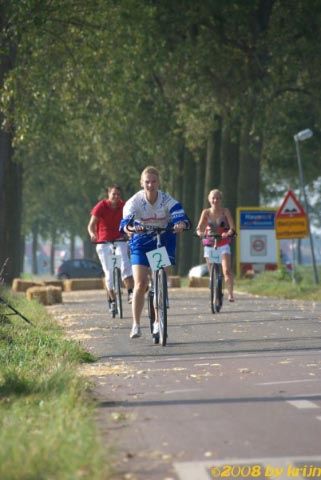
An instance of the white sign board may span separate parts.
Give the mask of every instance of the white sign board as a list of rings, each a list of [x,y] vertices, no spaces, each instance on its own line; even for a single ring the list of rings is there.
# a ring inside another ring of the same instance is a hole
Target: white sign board
[[[121,255],[108,255],[107,258],[107,265],[109,270],[114,270],[112,269],[116,266],[119,268],[121,268]]]
[[[170,266],[171,264],[167,251],[165,247],[161,247],[146,253],[150,266],[153,271],[155,271],[161,268],[162,267]]]
[[[279,261],[279,244],[275,236],[275,218],[276,210],[272,208],[252,207],[239,207],[237,214],[237,228],[238,232],[237,243],[237,259],[238,275],[242,269],[242,264],[252,265],[252,269],[264,269],[266,264],[273,264],[277,265]]]

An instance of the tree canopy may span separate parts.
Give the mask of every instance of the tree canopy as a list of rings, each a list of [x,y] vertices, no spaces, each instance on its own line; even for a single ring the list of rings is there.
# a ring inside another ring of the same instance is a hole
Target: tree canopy
[[[90,210],[108,183],[120,183],[127,198],[139,188],[139,172],[149,163],[160,168],[165,189],[182,202],[192,220],[196,222],[210,189],[218,186],[223,190],[226,205],[234,212],[237,205],[248,206],[259,205],[290,187],[297,188],[298,180],[293,135],[304,128],[311,128],[315,135],[304,147],[306,180],[312,185],[320,173],[320,93],[321,5],[318,0],[297,0],[294,15],[292,0],[167,1],[141,0],[43,0],[9,0],[1,2],[0,88],[1,92],[0,177],[1,202],[0,207],[0,265],[7,256],[20,260],[12,263],[11,278],[19,273],[21,254],[20,234],[30,232],[36,224],[42,235],[70,233],[86,237],[86,226]],[[199,245],[187,236],[181,240],[179,270],[183,273],[199,256]]]

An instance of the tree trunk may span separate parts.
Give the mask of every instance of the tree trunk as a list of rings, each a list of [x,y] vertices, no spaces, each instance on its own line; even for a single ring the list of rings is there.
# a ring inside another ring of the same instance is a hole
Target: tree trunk
[[[203,207],[205,208],[208,204],[208,193],[213,189],[218,187],[220,183],[220,156],[221,134],[221,129],[222,125],[221,118],[217,116],[217,127],[212,133],[209,137],[207,141],[206,159],[205,174],[205,180],[203,196]]]
[[[238,205],[244,207],[259,206],[260,202],[260,165],[262,145],[261,139],[251,134],[251,132],[253,125],[253,118],[251,113],[249,113],[243,117],[244,119],[241,126],[240,141],[240,157],[239,166],[238,189]]]
[[[83,238],[83,246],[84,254],[84,258],[93,259],[97,259],[97,257],[95,247],[91,242],[87,235],[84,240]]]
[[[184,151],[184,166],[183,189],[182,204],[185,211],[192,222],[194,213],[195,197],[195,162],[191,153],[185,148]],[[181,275],[186,275],[189,269],[192,265],[193,257],[193,230],[189,230],[179,235],[180,255],[178,267],[178,273]]]
[[[37,256],[38,250],[38,225],[34,224],[32,228],[32,273],[34,274],[38,274],[38,254]]]
[[[74,234],[70,234],[70,259],[74,259],[75,257],[75,236]]]
[[[234,218],[235,218],[237,203],[237,190],[239,170],[239,137],[237,128],[229,118],[225,116],[222,134],[221,157],[221,182],[220,186],[223,193],[223,202],[225,207],[229,208]]]
[[[22,260],[21,223],[22,193],[22,170],[21,166],[13,162],[12,133],[12,125],[6,130],[2,127],[4,118],[0,113],[0,267],[8,257],[6,274],[4,279],[6,283],[10,284],[14,277],[18,277],[22,269],[21,258]],[[15,58],[15,48],[5,45],[0,56],[0,90],[2,90],[5,77],[13,67]],[[5,7],[2,2],[0,5],[0,26],[2,32],[5,27]]]
[[[56,233],[54,230],[51,234],[51,238],[50,255],[50,274],[53,275],[55,274],[55,249],[56,237]]]
[[[178,149],[178,173],[176,181],[176,186],[173,192],[168,192],[176,198],[180,202],[182,202],[183,195],[184,173],[184,153],[185,149],[183,141],[182,141]],[[180,263],[181,250],[181,246],[179,241],[177,241],[176,250],[176,264],[174,268],[174,273],[178,273],[178,267]],[[178,193],[175,196],[174,191]]]
[[[200,155],[200,160],[196,163],[195,184],[195,201],[194,208],[193,227],[193,231],[195,231],[197,225],[203,208],[204,187],[205,171],[205,153],[202,155]],[[203,262],[203,249],[200,240],[194,237],[193,242],[194,243],[193,250],[193,266]]]

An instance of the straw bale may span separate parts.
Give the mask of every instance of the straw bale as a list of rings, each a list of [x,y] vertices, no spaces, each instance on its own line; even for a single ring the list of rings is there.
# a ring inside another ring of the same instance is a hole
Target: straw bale
[[[209,277],[190,277],[188,286],[191,287],[208,287],[209,285]]]
[[[26,296],[28,300],[35,300],[44,305],[48,305],[48,298],[47,287],[43,286],[33,286],[35,287],[31,287],[26,290]]]
[[[47,291],[47,295],[48,299],[47,300],[49,305],[55,304],[58,303],[62,303],[62,289],[61,287],[53,286],[46,286]]]
[[[61,280],[48,280],[50,281],[45,281],[44,280],[43,285],[47,286],[51,286],[60,287],[62,290],[63,288],[63,281]]]
[[[169,288],[180,288],[181,286],[181,280],[179,276],[169,276],[168,279],[168,284]]]
[[[78,290],[82,290],[103,289],[104,287],[104,280],[101,278],[84,278],[86,279],[80,278],[82,279],[72,279],[64,280],[64,291],[67,292]]]
[[[13,281],[12,286],[12,291],[17,292],[26,292],[27,289],[34,286],[41,286],[41,283],[37,282],[24,280],[19,278],[15,278]]]

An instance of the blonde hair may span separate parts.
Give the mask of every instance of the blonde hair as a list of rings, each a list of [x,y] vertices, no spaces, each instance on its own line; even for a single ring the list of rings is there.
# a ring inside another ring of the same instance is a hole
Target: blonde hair
[[[222,200],[223,195],[221,191],[217,189],[214,189],[210,191],[208,195],[208,201],[210,198],[210,196],[217,194],[218,194],[221,200]]]
[[[145,167],[141,174],[140,180],[141,184],[143,180],[143,176],[146,174],[152,174],[156,176],[160,184],[160,174],[157,168],[153,166],[148,166],[146,167]]]

